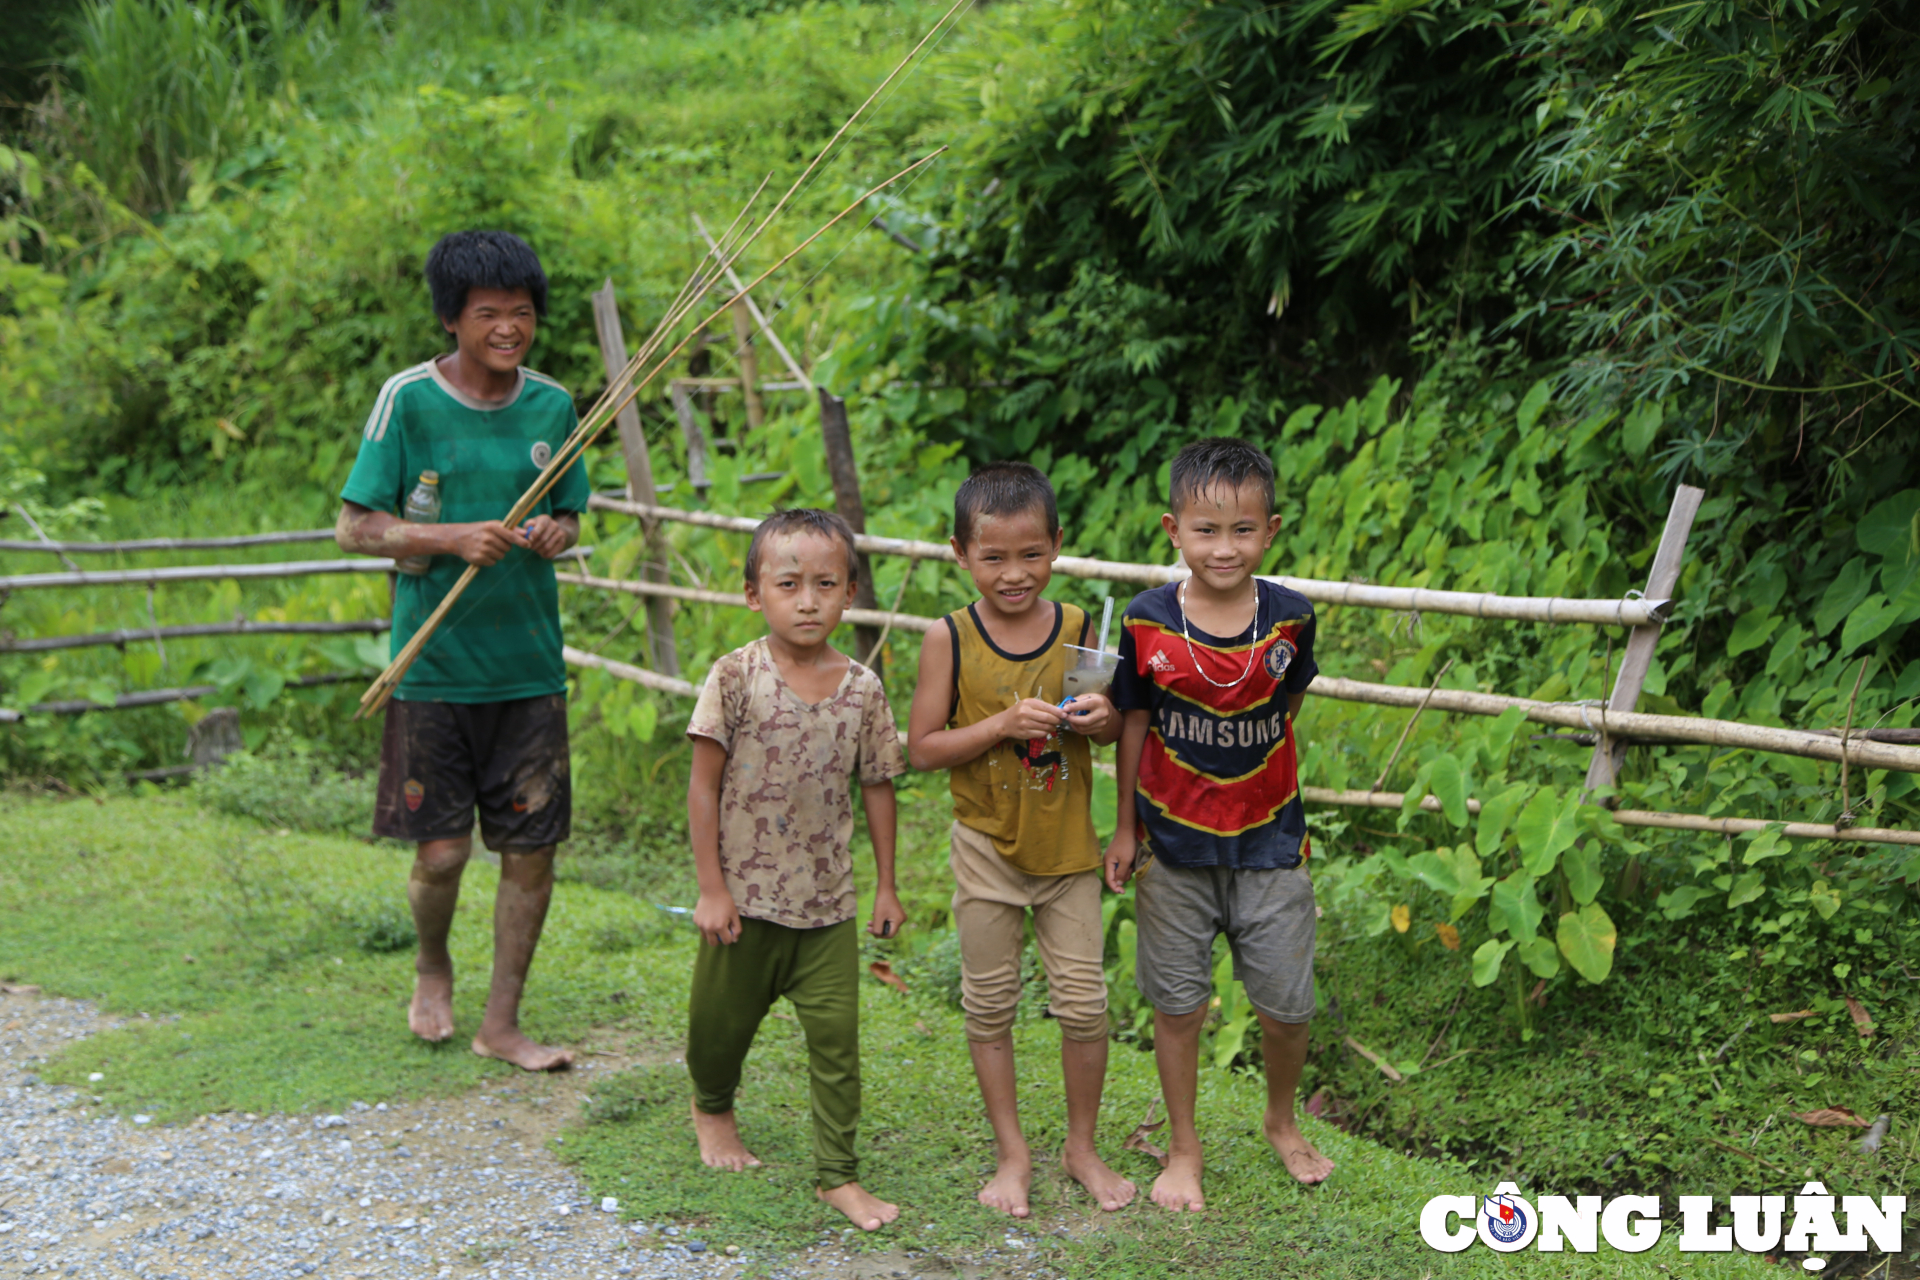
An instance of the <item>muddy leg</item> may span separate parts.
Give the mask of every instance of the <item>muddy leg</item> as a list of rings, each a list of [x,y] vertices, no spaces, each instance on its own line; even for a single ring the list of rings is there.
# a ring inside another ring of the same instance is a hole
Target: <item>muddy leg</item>
[[[519,1004],[552,895],[554,846],[527,852],[503,852],[495,913],[492,981],[483,1023],[472,1044],[474,1053],[507,1061],[528,1071],[557,1070],[571,1065],[574,1056],[568,1051],[540,1045],[527,1038],[518,1027]]]
[[[408,886],[408,897],[418,937],[416,964],[416,987],[409,1011],[409,1025],[414,1034],[432,1043],[448,1040],[454,1032],[452,1005],[453,967],[447,943],[458,899],[462,874],[471,852],[471,838],[421,842],[418,846]]]

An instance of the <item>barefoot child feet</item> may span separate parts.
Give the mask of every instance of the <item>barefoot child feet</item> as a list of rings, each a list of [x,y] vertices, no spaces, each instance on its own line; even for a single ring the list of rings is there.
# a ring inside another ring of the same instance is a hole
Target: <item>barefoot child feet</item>
[[[904,918],[894,887],[896,805],[892,779],[905,769],[893,716],[878,675],[834,649],[828,640],[854,596],[854,532],[840,516],[818,510],[790,510],[766,518],[754,534],[745,565],[747,602],[767,619],[768,634],[714,663],[687,730],[694,754],[688,792],[689,829],[701,893],[693,917],[702,939],[693,974],[686,1059],[694,1088],[693,1117],[703,1163],[734,1173],[761,1165],[741,1138],[734,1106],[742,1069],[759,1026],[776,998],[788,999],[807,1041],[818,1196],[863,1230],[874,1231],[898,1218],[898,1208],[873,1196],[856,1181],[855,1137],[860,1107],[857,908],[851,862],[852,791],[857,784],[876,858],[877,886],[869,934],[896,937]]]
[[[1199,1037],[1210,1007],[1213,941],[1224,932],[1232,944],[1235,975],[1258,1014],[1268,1078],[1265,1135],[1290,1174],[1306,1185],[1324,1181],[1334,1166],[1301,1132],[1294,1114],[1295,1092],[1308,1045],[1316,913],[1306,862],[1309,850],[1298,787],[1295,721],[1315,673],[1313,608],[1303,596],[1253,577],[1281,522],[1274,512],[1274,470],[1265,454],[1243,441],[1211,438],[1185,446],[1171,464],[1170,511],[1161,521],[1192,576],[1136,596],[1124,615],[1114,701],[1124,721],[1116,763],[1120,796],[1132,795],[1105,856],[1108,885],[1118,893],[1136,874],[1137,984],[1154,1009],[1155,1056],[1169,1119],[1169,1161],[1150,1193],[1155,1203],[1180,1212],[1203,1209],[1203,1157],[1195,1123]]]
[[[485,570],[483,585],[423,650],[386,708],[374,832],[417,845],[407,893],[420,942],[408,1026],[420,1039],[438,1044],[454,1036],[452,961],[447,946],[477,810],[483,839],[502,858],[487,1009],[471,1050],[536,1072],[566,1067],[572,1054],[532,1042],[518,1028],[519,1005],[551,897],[553,855],[570,828],[570,771],[562,637],[552,559],[574,543],[589,493],[583,464],[569,467],[523,527],[510,529],[500,522],[576,425],[572,398],[558,383],[523,366],[548,294],[540,261],[524,242],[504,232],[459,232],[444,237],[427,255],[426,274],[434,308],[456,349],[388,379],[375,402],[342,497],[335,538],[344,550],[400,560],[394,599],[392,648],[401,649],[469,565]],[[440,523],[416,523],[395,516],[416,484],[440,502]]]
[[[1057,706],[1074,657],[1067,645],[1091,646],[1087,616],[1080,608],[1041,599],[1062,543],[1054,492],[1042,472],[1023,463],[999,463],[970,476],[956,494],[953,549],[981,595],[977,602],[948,616],[926,636],[909,723],[909,757],[919,770],[949,769],[954,808],[950,862],[955,880],[953,911],[962,952],[962,1002],[973,1065],[996,1143],[998,1168],[978,1194],[979,1202],[1017,1218],[1028,1217],[1033,1158],[1019,1123],[1011,1029],[1021,989],[1020,962],[1028,913],[1048,980],[1049,1012],[1062,1029],[1061,1061],[1069,1122],[1062,1165],[1103,1210],[1116,1211],[1132,1201],[1136,1188],[1099,1159],[1094,1141],[1106,1066],[1108,1028],[1099,879],[1100,849],[1091,821],[1091,742],[1112,742],[1119,724],[1105,695],[1092,692]]]

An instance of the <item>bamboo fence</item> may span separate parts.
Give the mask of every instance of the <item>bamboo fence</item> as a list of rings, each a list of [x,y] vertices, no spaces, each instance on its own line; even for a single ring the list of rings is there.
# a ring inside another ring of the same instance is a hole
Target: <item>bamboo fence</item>
[[[1516,597],[1493,594],[1392,587],[1263,574],[1263,579],[1288,587],[1315,602],[1408,612],[1429,612],[1486,619],[1637,627],[1664,620],[1670,601],[1634,599],[1606,600],[1550,597]],[[1184,567],[1116,562],[1087,557],[1061,556],[1053,564],[1054,574],[1147,587],[1183,580],[1188,574]],[[751,534],[759,520],[679,509],[596,495],[589,500],[588,509]],[[864,552],[956,563],[956,558],[948,544],[860,534],[855,548]]]
[[[285,561],[250,564],[167,566],[121,570],[89,571],[18,575],[0,578],[0,594],[26,590],[93,586],[148,585],[199,581],[264,579],[335,574],[366,574],[395,572],[394,559],[356,557],[330,560]],[[576,547],[561,553],[555,560],[580,560],[592,555],[593,547]]]
[[[55,554],[113,554],[164,551],[218,550],[334,540],[335,529],[266,532],[261,534],[208,538],[159,538],[122,541],[50,541],[0,540],[0,552],[43,552]]]
[[[98,703],[85,699],[59,700],[31,705],[23,710],[0,709],[0,723],[17,723],[27,715],[80,714],[96,711],[133,709],[212,696],[221,691],[218,685],[197,685],[184,687],[140,691],[119,696],[111,703]],[[286,682],[287,688],[308,688],[364,679],[364,673],[325,673],[295,678]]]
[[[257,622],[240,619],[232,622],[124,629],[109,632],[23,639],[0,637],[0,653],[29,653],[111,645],[121,647],[133,643],[222,635],[279,634],[340,634],[385,632],[391,627],[386,619],[336,622]]]

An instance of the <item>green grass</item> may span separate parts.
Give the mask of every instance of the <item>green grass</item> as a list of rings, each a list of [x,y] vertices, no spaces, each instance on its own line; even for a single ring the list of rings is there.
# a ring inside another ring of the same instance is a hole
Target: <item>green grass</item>
[[[0,797],[0,821],[13,837],[0,887],[0,975],[98,1002],[130,1024],[73,1046],[43,1068],[48,1079],[74,1084],[102,1071],[92,1089],[115,1107],[175,1119],[215,1110],[316,1110],[352,1101],[454,1094],[509,1071],[454,1046],[422,1047],[403,1028],[411,954],[390,947],[406,852],[334,836],[290,834],[205,810],[178,796],[56,800]],[[1432,1254],[1417,1238],[1418,1209],[1432,1193],[1483,1191],[1487,1179],[1448,1162],[1411,1160],[1311,1120],[1310,1133],[1340,1165],[1329,1186],[1307,1191],[1290,1183],[1257,1134],[1262,1088],[1252,1076],[1204,1072],[1200,1123],[1210,1151],[1209,1212],[1180,1220],[1146,1206],[1106,1218],[1046,1168],[1036,1189],[1038,1248],[1019,1252],[1076,1277],[1159,1276],[1176,1267],[1204,1277],[1606,1274],[1650,1278],[1691,1263],[1667,1245],[1647,1255],[1589,1260]],[[770,1019],[748,1068],[741,1114],[767,1169],[745,1177],[713,1174],[696,1163],[680,1067],[638,1067],[603,1083],[564,1149],[596,1194],[618,1195],[627,1214],[690,1221],[716,1242],[800,1249],[834,1222],[812,1198],[802,1044],[792,1023]],[[1003,1247],[1006,1224],[971,1198],[991,1156],[955,1011],[928,988],[906,996],[868,982],[863,1007],[867,1094],[861,1144],[867,1182],[906,1207],[901,1227],[859,1247],[916,1249],[947,1258]],[[526,1003],[529,1031],[568,1042],[607,1030],[669,1052],[680,1038],[693,935],[644,899],[573,880],[561,884]],[[1055,1029],[1029,1016],[1018,1029],[1024,1114],[1036,1148],[1057,1146],[1063,1125]],[[1138,1181],[1151,1178],[1152,1163],[1117,1147],[1157,1093],[1150,1056],[1116,1045],[1102,1125],[1102,1145]],[[493,873],[476,863],[456,931],[456,958],[468,975],[483,970]],[[909,827],[910,876],[924,891],[937,875],[932,816]],[[655,895],[685,894],[686,879],[668,867],[647,882]],[[478,1019],[479,984],[467,981],[456,1004],[463,1026]],[[1713,1261],[1714,1275],[1762,1274],[1758,1261]],[[615,859],[610,845],[588,859]]]

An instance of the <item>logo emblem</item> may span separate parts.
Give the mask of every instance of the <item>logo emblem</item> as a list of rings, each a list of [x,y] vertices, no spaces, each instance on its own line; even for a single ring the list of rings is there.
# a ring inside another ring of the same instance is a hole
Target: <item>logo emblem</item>
[[[544,470],[552,458],[552,450],[550,444],[545,440],[534,442],[531,451],[531,460],[535,467]]]
[[[1149,659],[1148,666],[1153,671],[1161,673],[1169,673],[1175,670],[1175,663],[1164,650],[1155,650]]]
[[[406,780],[403,786],[403,796],[407,809],[411,812],[418,812],[424,800],[424,786],[418,780],[410,778]]]
[[[1533,1205],[1518,1195],[1518,1187],[1510,1182],[1503,1182],[1483,1200],[1478,1223],[1478,1234],[1483,1243],[1495,1251],[1512,1252],[1525,1248],[1539,1231]]]
[[[1272,644],[1265,655],[1264,664],[1267,673],[1277,681],[1284,676],[1297,652],[1297,647],[1290,641],[1280,638]]]

